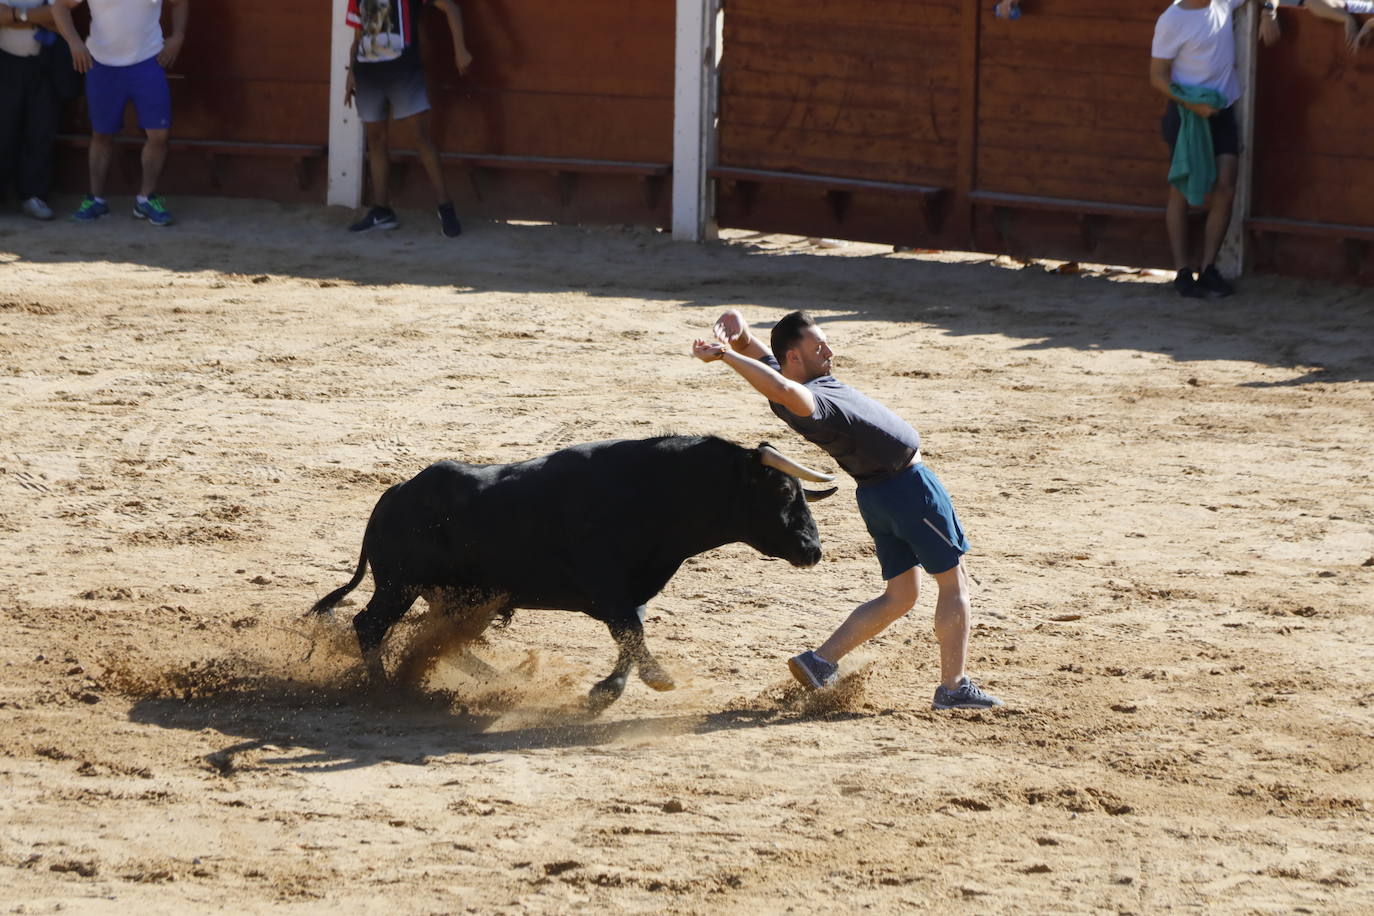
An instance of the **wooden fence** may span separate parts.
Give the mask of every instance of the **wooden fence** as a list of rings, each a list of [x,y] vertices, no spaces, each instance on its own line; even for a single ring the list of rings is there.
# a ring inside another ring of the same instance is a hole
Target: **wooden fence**
[[[714,206],[719,225],[900,244],[1163,266],[1169,262],[1163,221],[1168,150],[1158,134],[1162,101],[1147,80],[1150,39],[1163,0],[1026,0],[1020,20],[995,19],[991,0],[726,0],[719,84]],[[674,121],[674,0],[484,0],[463,4],[475,64],[465,77],[455,73],[442,15],[428,12],[424,26],[435,132],[461,212],[492,217],[669,224]],[[325,193],[330,94],[342,84],[329,73],[334,0],[194,0],[188,42],[173,72],[174,146],[164,187],[168,193],[210,193],[320,202]],[[1256,269],[1374,283],[1374,49],[1352,57],[1342,48],[1340,29],[1298,10],[1283,9],[1284,41],[1259,52],[1255,96],[1250,252]],[[393,191],[400,205],[429,205],[431,194],[404,130],[394,135]],[[84,114],[78,102],[67,114],[61,173],[71,191],[84,187]],[[114,191],[128,191],[137,180],[136,135],[131,116],[125,155],[111,177]]]

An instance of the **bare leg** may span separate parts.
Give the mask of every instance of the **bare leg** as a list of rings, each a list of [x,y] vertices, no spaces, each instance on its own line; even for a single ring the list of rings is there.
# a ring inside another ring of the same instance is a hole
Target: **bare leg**
[[[390,168],[387,125],[385,121],[365,122],[365,133],[373,195],[374,206],[389,207],[389,168]]]
[[[893,622],[907,613],[915,604],[919,594],[919,569],[913,568],[887,581],[885,593],[857,607],[850,615],[816,651],[823,659],[835,663],[855,648],[883,631]]]
[[[1183,194],[1175,187],[1171,186],[1166,211],[1166,225],[1175,271],[1189,269],[1188,248],[1188,203]]]
[[[947,689],[957,688],[964,675],[970,629],[970,606],[967,576],[961,561],[955,568],[933,575],[939,589],[936,607],[934,627],[940,647],[942,683]]]
[[[430,113],[426,111],[413,116],[405,121],[413,126],[416,148],[438,203],[442,204],[451,202],[447,189],[440,158],[432,139]]]
[[[109,134],[93,133],[91,139],[88,162],[91,196],[103,198],[105,184],[113,149],[113,136]]]
[[[1202,266],[1206,267],[1214,264],[1230,224],[1235,196],[1238,167],[1238,158],[1233,155],[1221,155],[1216,157],[1217,179],[1210,198],[1204,238],[1204,248]]]
[[[146,131],[147,138],[141,152],[142,176],[140,194],[144,197],[152,196],[163,170],[168,150],[169,133],[168,129],[151,129]]]

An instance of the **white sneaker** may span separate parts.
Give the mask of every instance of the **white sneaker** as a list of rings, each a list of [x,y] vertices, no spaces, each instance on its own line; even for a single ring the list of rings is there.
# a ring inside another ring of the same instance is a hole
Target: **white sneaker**
[[[37,220],[53,220],[55,213],[43,200],[37,197],[31,197],[23,202],[21,206],[22,211],[27,215]]]

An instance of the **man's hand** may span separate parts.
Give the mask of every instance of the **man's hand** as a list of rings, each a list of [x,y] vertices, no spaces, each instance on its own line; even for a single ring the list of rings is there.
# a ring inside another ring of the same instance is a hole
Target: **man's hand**
[[[473,61],[473,57],[464,45],[456,43],[454,47],[454,58],[456,67],[460,75],[466,74]]]
[[[94,61],[88,49],[83,41],[78,40],[76,44],[69,43],[73,62],[73,68],[76,72],[84,74],[88,72],[92,68]]]
[[[722,359],[726,348],[723,343],[711,342],[700,339],[696,339],[693,344],[692,355],[706,363]]]
[[[721,343],[729,344],[748,339],[748,330],[742,314],[737,310],[731,308],[721,315],[713,327],[713,334]]]
[[[158,64],[165,70],[174,64],[180,53],[184,40],[184,36],[174,34],[164,39],[164,47],[157,57]]]
[[[1216,114],[1219,110],[1204,103],[1185,103],[1184,106],[1190,111],[1203,118],[1209,118]]]
[[[347,108],[352,106],[355,93],[355,83],[353,69],[350,67],[346,74],[344,103]]]
[[[1281,32],[1278,20],[1274,11],[1263,11],[1260,18],[1259,31],[1260,41],[1266,46],[1272,46],[1279,41]]]

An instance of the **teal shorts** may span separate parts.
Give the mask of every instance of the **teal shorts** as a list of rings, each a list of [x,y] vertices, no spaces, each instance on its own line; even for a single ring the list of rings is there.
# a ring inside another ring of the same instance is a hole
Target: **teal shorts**
[[[930,574],[944,573],[958,565],[961,558],[970,548],[949,496],[937,476],[922,464],[915,464],[882,482],[860,486],[857,490],[857,500],[862,517],[874,541],[885,582],[904,573],[918,564]]]

